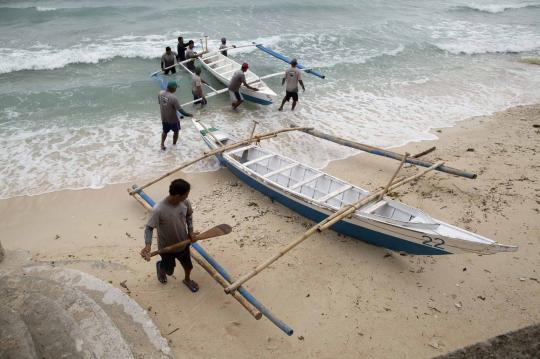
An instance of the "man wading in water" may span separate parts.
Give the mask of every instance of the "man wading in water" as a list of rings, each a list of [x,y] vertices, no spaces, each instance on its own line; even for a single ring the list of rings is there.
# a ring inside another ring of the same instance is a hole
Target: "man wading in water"
[[[168,82],[166,91],[160,91],[158,97],[158,102],[160,106],[160,111],[162,123],[161,150],[166,150],[164,143],[167,137],[168,131],[173,131],[173,146],[175,146],[178,139],[180,127],[180,122],[177,113],[178,110],[183,116],[193,117],[193,115],[184,111],[180,105],[178,100],[174,93],[176,92],[177,84],[175,80],[172,80]]]
[[[167,284],[167,275],[172,276],[176,265],[175,260],[178,260],[183,267],[185,276],[183,283],[193,292],[197,292],[199,288],[198,284],[190,278],[190,274],[193,267],[190,255],[190,245],[196,242],[192,217],[193,213],[191,202],[187,199],[190,191],[190,184],[186,181],[182,179],[177,179],[171,182],[169,189],[169,195],[155,207],[145,229],[144,236],[145,246],[141,251],[140,255],[149,262],[153,231],[157,227],[158,241],[158,249],[162,249],[168,246],[180,243],[185,243],[185,248],[176,252],[160,254],[161,260],[156,263],[156,268],[157,278],[162,284]]]

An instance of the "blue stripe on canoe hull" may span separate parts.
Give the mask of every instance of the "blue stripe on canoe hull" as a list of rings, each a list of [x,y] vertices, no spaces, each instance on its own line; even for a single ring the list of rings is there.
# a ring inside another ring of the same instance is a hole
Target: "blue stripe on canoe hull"
[[[436,255],[451,254],[451,253],[438,249],[404,240],[398,237],[392,236],[348,223],[343,221],[340,221],[331,227],[334,231],[369,243],[378,246],[387,248],[396,251],[401,251],[418,255]],[[317,211],[299,202],[292,200],[288,197],[268,187],[261,184],[232,165],[230,165],[220,156],[220,162],[226,165],[232,173],[248,185],[276,201],[293,210],[303,216],[316,222],[322,221],[327,215]]]
[[[271,105],[273,102],[270,100],[266,100],[248,95],[244,93],[242,93],[242,97],[246,100],[252,102],[262,105]]]

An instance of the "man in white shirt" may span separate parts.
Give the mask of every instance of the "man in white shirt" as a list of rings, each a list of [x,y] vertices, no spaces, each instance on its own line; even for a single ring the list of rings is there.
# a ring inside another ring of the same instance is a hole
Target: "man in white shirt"
[[[301,71],[296,68],[297,64],[297,59],[292,59],[290,63],[291,67],[286,71],[282,80],[282,85],[286,83],[286,94],[282,101],[281,105],[278,110],[282,112],[284,104],[292,98],[293,100],[292,107],[293,112],[298,101],[298,84],[300,84],[304,92],[305,88],[302,80],[301,79]]]

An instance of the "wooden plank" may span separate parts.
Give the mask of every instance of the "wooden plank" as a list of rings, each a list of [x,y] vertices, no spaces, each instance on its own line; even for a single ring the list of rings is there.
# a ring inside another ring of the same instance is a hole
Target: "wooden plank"
[[[327,200],[340,194],[354,187],[351,185],[345,185],[337,190],[328,194],[317,200],[315,201],[322,203],[326,202]]]
[[[225,61],[227,61],[227,59],[219,59],[219,60],[211,62],[205,63],[209,66]]]
[[[288,189],[293,190],[312,181],[325,175],[324,173],[319,173],[309,178],[297,183]]]
[[[262,161],[266,159],[268,159],[275,156],[274,154],[267,154],[269,155],[265,155],[252,160],[244,163],[242,163],[242,165],[247,167],[248,166],[255,163]]]
[[[268,173],[263,176],[265,178],[271,177],[271,176],[284,171],[295,167],[298,166],[298,163],[293,163],[274,171]]]

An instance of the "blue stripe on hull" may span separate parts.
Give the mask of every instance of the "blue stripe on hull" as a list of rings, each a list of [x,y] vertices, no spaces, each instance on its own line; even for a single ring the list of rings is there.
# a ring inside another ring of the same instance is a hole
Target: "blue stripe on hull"
[[[242,93],[242,97],[246,100],[252,102],[262,105],[270,105],[274,102],[267,100],[265,100]]]
[[[369,243],[378,246],[387,248],[396,251],[401,251],[418,255],[436,255],[451,254],[451,253],[432,247],[427,246],[404,240],[398,237],[391,236],[380,232],[375,231],[343,221],[340,221],[331,227],[334,231]],[[288,197],[268,187],[261,184],[252,178],[228,163],[219,155],[220,162],[226,165],[232,173],[248,185],[276,201],[293,210],[303,216],[316,222],[322,221],[327,215],[316,210],[299,202],[292,200]]]

